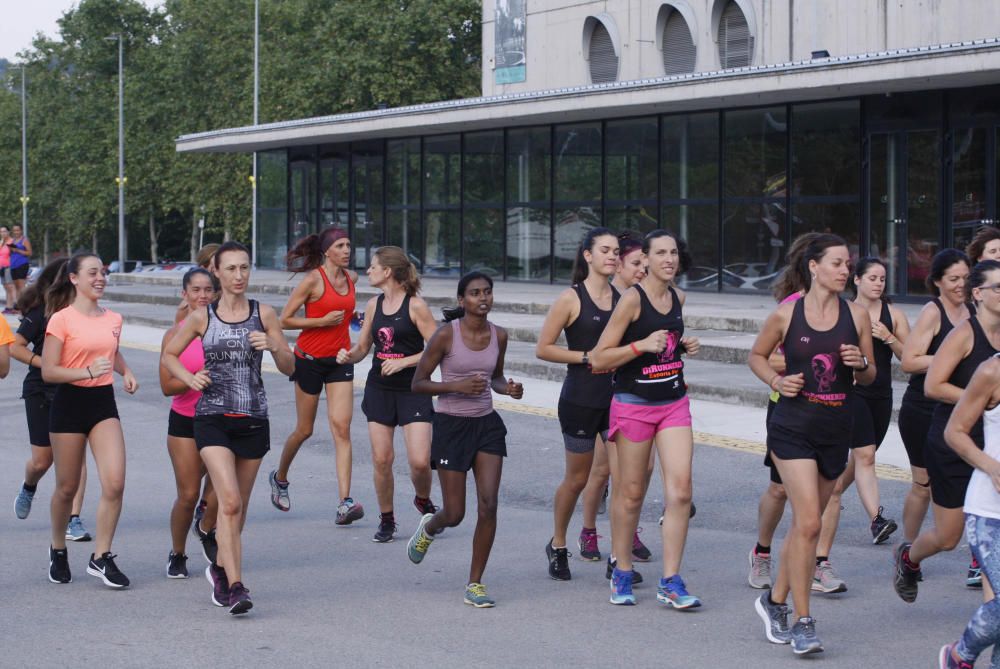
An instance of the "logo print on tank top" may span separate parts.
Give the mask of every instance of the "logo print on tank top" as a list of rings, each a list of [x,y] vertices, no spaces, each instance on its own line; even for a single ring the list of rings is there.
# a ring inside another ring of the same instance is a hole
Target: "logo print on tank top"
[[[818,393],[828,393],[837,379],[836,370],[836,360],[833,354],[827,353],[823,353],[813,356],[811,364],[812,370],[817,386]]]
[[[677,346],[678,336],[676,332],[672,331],[667,331],[666,344],[664,350],[658,354],[658,362],[662,364],[669,363],[672,359]]]
[[[391,352],[394,345],[394,328],[390,327],[381,327],[377,333],[377,337],[382,348],[382,353],[387,353]]]

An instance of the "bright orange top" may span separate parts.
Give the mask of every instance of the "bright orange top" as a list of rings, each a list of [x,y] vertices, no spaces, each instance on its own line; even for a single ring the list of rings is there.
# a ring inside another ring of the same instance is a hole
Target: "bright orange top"
[[[99,357],[104,357],[113,363],[118,351],[123,319],[121,315],[105,308],[101,316],[88,316],[82,313],[71,305],[53,314],[47,324],[46,335],[59,339],[63,344],[59,365],[63,367],[81,369],[88,367]],[[75,381],[71,385],[86,387],[95,387],[113,384],[113,371],[94,378]]]
[[[5,318],[0,318],[0,346],[8,345],[14,342],[15,338],[10,326]]]
[[[344,295],[337,293],[322,267],[317,270],[322,277],[324,290],[319,300],[305,303],[305,317],[310,318],[322,318],[332,311],[341,310],[345,312],[343,320],[337,325],[305,329],[297,339],[296,354],[301,357],[301,352],[317,358],[334,358],[341,349],[350,350],[351,344],[349,331],[351,319],[356,306],[355,287],[349,276],[345,273],[349,291]]]

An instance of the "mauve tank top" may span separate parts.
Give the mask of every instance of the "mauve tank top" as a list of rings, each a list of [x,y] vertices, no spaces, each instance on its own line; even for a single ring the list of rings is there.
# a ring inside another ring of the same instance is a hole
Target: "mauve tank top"
[[[491,380],[499,355],[499,348],[495,325],[490,322],[490,341],[485,349],[478,351],[470,350],[464,343],[460,327],[460,318],[451,322],[453,339],[450,351],[445,355],[440,364],[442,382],[451,382],[480,374]],[[488,380],[485,390],[480,395],[470,395],[462,393],[446,393],[439,395],[435,411],[448,415],[468,417],[480,417],[488,415],[493,411],[492,391]]]

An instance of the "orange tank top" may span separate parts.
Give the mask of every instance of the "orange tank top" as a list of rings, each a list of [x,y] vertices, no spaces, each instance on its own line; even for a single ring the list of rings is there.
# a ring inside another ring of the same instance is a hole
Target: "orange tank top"
[[[298,339],[295,352],[299,357],[334,358],[341,349],[350,350],[351,346],[349,331],[351,319],[356,306],[355,287],[345,270],[345,276],[348,286],[348,291],[346,295],[339,294],[334,288],[322,267],[317,270],[322,278],[324,290],[319,300],[305,303],[305,317],[310,318],[321,318],[333,311],[341,310],[345,312],[343,320],[337,325],[304,329]]]

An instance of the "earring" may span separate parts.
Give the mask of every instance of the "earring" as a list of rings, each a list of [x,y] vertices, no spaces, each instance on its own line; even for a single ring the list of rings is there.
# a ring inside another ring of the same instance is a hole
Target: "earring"
[[[814,280],[818,277],[817,276],[815,273],[811,273],[811,279]]]

